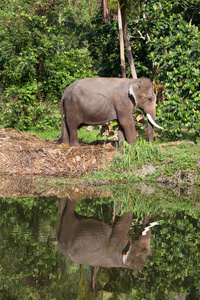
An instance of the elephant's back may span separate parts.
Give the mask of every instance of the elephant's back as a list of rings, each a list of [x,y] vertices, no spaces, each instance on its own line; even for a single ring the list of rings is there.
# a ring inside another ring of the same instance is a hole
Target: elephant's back
[[[109,100],[110,104],[114,101],[115,103],[119,97],[119,99],[126,97],[128,97],[128,93],[132,80],[128,79],[120,78],[114,78],[96,77],[92,78],[87,78],[78,80],[67,87],[62,96],[62,100],[66,102],[70,102],[79,103],[79,106],[82,101],[84,106],[88,102],[92,103],[97,102],[96,104],[102,102]]]

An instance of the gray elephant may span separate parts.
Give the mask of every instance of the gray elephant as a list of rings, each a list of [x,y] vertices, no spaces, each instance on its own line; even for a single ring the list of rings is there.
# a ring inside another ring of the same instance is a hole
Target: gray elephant
[[[145,230],[138,235],[137,239],[132,239],[129,231],[132,221],[132,213],[130,212],[124,213],[122,217],[115,221],[113,227],[102,221],[77,215],[75,211],[75,201],[62,198],[59,202],[59,209],[57,227],[57,244],[60,251],[71,260],[76,263],[88,265],[96,267],[121,267],[129,269],[140,270],[144,267],[147,256],[150,254],[151,226],[147,227],[145,232]],[[149,223],[149,216],[144,219],[144,224]]]
[[[86,78],[73,83],[64,91],[61,102],[61,134],[59,141],[67,144],[71,146],[78,146],[79,144],[77,134],[77,130],[84,125],[97,125],[104,124],[113,120],[117,120],[119,124],[119,132],[118,137],[119,141],[124,138],[129,143],[134,143],[136,140],[136,132],[133,117],[133,113],[135,113],[137,108],[141,109],[148,119],[148,137],[150,142],[153,142],[153,126],[157,126],[158,128],[162,128],[155,123],[156,107],[156,95],[154,94],[151,80],[147,78],[134,79],[110,78]]]

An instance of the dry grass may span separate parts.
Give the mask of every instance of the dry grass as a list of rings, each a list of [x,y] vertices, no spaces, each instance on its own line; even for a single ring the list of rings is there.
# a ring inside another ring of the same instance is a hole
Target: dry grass
[[[55,176],[78,176],[83,175],[95,170],[101,169],[113,159],[115,155],[115,149],[111,144],[97,145],[88,145],[83,143],[80,147],[75,148],[71,148],[63,144],[58,144],[57,141],[47,140],[43,140],[39,138],[34,134],[21,132],[15,129],[0,129],[0,175],[8,174],[11,175],[17,174],[22,175],[38,175],[42,176],[46,175]]]

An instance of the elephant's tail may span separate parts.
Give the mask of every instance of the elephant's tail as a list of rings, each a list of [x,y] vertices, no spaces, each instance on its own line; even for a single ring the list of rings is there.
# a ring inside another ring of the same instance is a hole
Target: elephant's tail
[[[63,98],[61,101],[61,136],[63,136],[64,130],[64,120],[63,113],[64,115],[63,102]]]
[[[59,137],[57,139],[58,142],[61,143],[63,142],[63,137],[64,127],[63,129],[64,124],[63,113],[64,112],[63,107],[63,98],[61,101],[61,110],[60,108],[61,114],[61,133]]]
[[[69,144],[69,136],[68,131],[66,125],[66,123],[64,119],[64,100],[62,97],[61,102],[61,134],[58,138],[58,142],[60,143],[64,143]]]

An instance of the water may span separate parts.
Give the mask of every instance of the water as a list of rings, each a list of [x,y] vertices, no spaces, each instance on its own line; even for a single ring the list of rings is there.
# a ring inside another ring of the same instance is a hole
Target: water
[[[153,187],[144,185],[139,186],[127,185],[93,188],[70,187],[69,191],[62,194],[62,199],[56,196],[44,197],[0,198],[0,299],[182,299],[200,299],[200,219],[199,196],[197,192],[189,193],[185,191]]]

